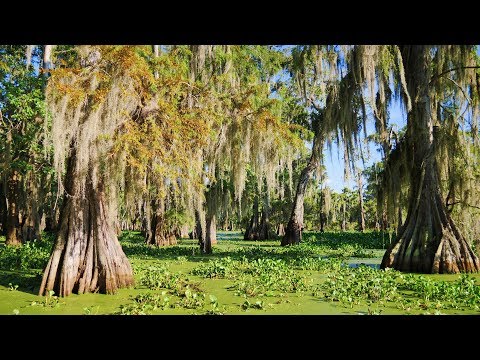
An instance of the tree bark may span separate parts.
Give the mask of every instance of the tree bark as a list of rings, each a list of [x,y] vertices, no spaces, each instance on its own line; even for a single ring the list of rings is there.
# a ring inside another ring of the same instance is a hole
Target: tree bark
[[[216,218],[215,214],[212,215],[207,217],[206,222],[206,240],[205,240],[203,252],[207,254],[211,254],[212,252],[212,245],[213,245],[217,244],[216,231]]]
[[[201,249],[203,249],[203,244],[206,238],[206,237],[205,214],[203,210],[204,209],[195,209],[195,235],[198,239],[198,245],[199,243]]]
[[[160,247],[164,246],[175,245],[177,241],[173,231],[167,227],[165,216],[165,202],[163,198],[159,198],[154,209],[154,213],[152,217],[151,224],[151,236],[147,244],[155,245]]]
[[[151,200],[148,194],[147,194],[146,198],[143,202],[142,209],[143,214],[142,225],[142,235],[144,236],[146,245],[147,244],[151,244],[153,241],[152,223],[152,219]]]
[[[0,234],[6,235],[6,230],[7,212],[6,191],[5,187],[6,187],[2,180],[1,182],[0,180],[0,224],[1,222],[0,230]]]
[[[7,205],[6,232],[6,245],[18,246],[22,244],[21,238],[21,234],[19,226],[19,204],[20,182],[20,174],[16,169],[11,169],[7,181]]]
[[[52,53],[55,46],[56,45],[46,45],[44,46],[43,63],[43,69],[45,70],[49,70],[53,68],[52,57]]]
[[[282,223],[278,224],[276,235],[280,237],[285,235],[285,227],[283,223]]]
[[[311,156],[306,166],[301,172],[298,184],[291,214],[286,228],[284,237],[282,238],[281,245],[283,246],[297,244],[301,242],[304,223],[303,225],[304,211],[304,198],[307,185],[315,170],[319,165],[322,146],[323,144],[321,140],[321,134],[318,132],[314,139],[313,147]]]
[[[255,195],[254,200],[253,209],[253,213],[249,223],[249,225],[245,232],[244,236],[244,240],[258,240],[259,234],[258,236],[259,224],[259,206],[258,195]]]
[[[327,220],[327,216],[325,212],[325,195],[323,190],[321,190],[320,193],[320,219],[319,217],[320,223],[320,232],[324,233],[324,228]]]
[[[381,269],[392,268],[405,272],[439,273],[479,272],[480,268],[480,261],[458,230],[446,208],[441,195],[438,166],[435,160],[435,137],[434,128],[430,111],[430,100],[428,88],[430,79],[429,58],[429,48],[425,46],[405,46],[402,51],[408,89],[411,99],[415,99],[408,115],[407,132],[408,139],[412,142],[410,148],[414,149],[410,185],[409,203],[407,215],[404,225],[384,256],[381,265]]]
[[[34,45],[28,45],[27,44],[25,53],[26,61],[26,67],[28,68],[31,64],[32,53],[34,48]]]
[[[272,238],[272,233],[270,225],[269,217],[270,209],[270,202],[268,189],[265,185],[265,193],[263,199],[264,199],[262,209],[262,215],[259,226],[258,236],[258,240],[267,240],[271,238]]]
[[[72,292],[80,294],[91,292],[97,292],[111,294],[120,288],[132,286],[134,282],[132,268],[117,238],[114,226],[114,219],[109,216],[108,205],[102,178],[99,178],[97,165],[90,163],[86,179],[82,179],[76,168],[76,154],[74,149],[69,159],[65,178],[66,182],[65,187],[66,194],[60,217],[60,228],[57,235],[53,251],[45,270],[40,288],[39,294],[43,295],[52,289],[58,296],[69,296]],[[98,177],[96,186],[91,180]]]
[[[346,200],[345,198],[342,204],[342,231],[346,231]]]
[[[362,233],[365,229],[365,215],[363,197],[363,189],[362,176],[360,171],[357,171],[357,184],[358,190],[359,204],[360,210],[359,225],[359,229]]]

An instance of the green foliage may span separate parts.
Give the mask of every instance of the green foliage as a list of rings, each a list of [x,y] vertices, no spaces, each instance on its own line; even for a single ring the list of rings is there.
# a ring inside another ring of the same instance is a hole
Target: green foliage
[[[178,296],[186,296],[185,294],[189,292],[193,289],[200,292],[200,290],[198,282],[192,282],[184,273],[173,273],[163,266],[159,267],[153,266],[149,266],[141,272],[140,283],[149,289],[154,290],[166,289],[171,290],[171,293]]]
[[[0,247],[0,269],[5,270],[17,270],[40,269],[44,269],[49,259],[52,246],[52,242],[51,239],[43,239],[41,240],[35,240],[27,243],[21,246],[8,246]]]
[[[16,291],[18,289],[19,285],[14,285],[11,283],[7,284],[9,285],[9,290],[12,291]]]
[[[122,244],[123,250],[127,256],[146,259],[147,258],[176,259],[177,257],[182,256],[188,259],[198,253],[198,247],[194,246],[173,246],[165,247],[145,246],[144,239],[139,232],[127,231],[119,235],[119,240]]]
[[[251,303],[249,300],[245,300],[243,304],[242,302],[241,308],[246,311],[247,310],[251,308],[252,309],[264,309],[264,302],[260,300],[255,302],[256,303]]]
[[[192,274],[201,276],[207,278],[227,278],[231,276],[234,270],[234,266],[238,262],[233,260],[229,257],[224,258],[211,260],[201,265],[193,270]]]
[[[57,308],[61,306],[61,305],[66,303],[62,302],[61,302],[58,296],[55,296],[55,292],[51,289],[45,296],[43,301],[40,302],[34,301],[29,305],[32,306],[36,306],[53,308]]]
[[[133,298],[133,302],[125,305],[121,305],[118,313],[116,314],[123,315],[147,315],[154,311],[158,309],[164,309],[170,307],[170,297],[166,295],[166,292],[162,292],[161,294],[157,294],[151,293],[140,294]]]
[[[384,306],[388,304],[396,305],[403,310],[409,311],[413,309],[419,310],[472,308],[476,310],[480,309],[480,286],[475,283],[475,279],[466,274],[460,275],[456,281],[439,281],[428,278],[423,275],[411,274],[405,274],[391,269],[379,270],[364,266],[356,268],[341,267],[327,275],[327,279],[319,288],[315,294],[331,301],[337,301],[347,306],[353,307],[353,305],[378,303]]]

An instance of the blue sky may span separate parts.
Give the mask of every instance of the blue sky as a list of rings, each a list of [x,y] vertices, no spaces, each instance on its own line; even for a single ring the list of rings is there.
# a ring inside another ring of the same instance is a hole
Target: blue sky
[[[324,164],[326,168],[327,184],[330,188],[337,192],[341,192],[344,187],[352,189],[356,186],[352,177],[347,183],[344,179],[344,165],[343,146],[337,147],[337,145],[333,144],[331,154],[325,146],[324,151]],[[390,119],[389,124],[396,126],[398,130],[405,126],[406,122],[406,115],[401,108],[399,102],[396,101],[392,103],[390,110]],[[368,146],[369,148],[369,156],[366,156],[365,166],[367,167],[381,160],[381,152],[379,151],[379,147],[370,142]],[[373,119],[369,118],[367,122],[367,136],[375,132],[374,123]],[[358,166],[363,169],[363,165],[359,161]],[[363,184],[366,184],[366,180],[364,180]]]

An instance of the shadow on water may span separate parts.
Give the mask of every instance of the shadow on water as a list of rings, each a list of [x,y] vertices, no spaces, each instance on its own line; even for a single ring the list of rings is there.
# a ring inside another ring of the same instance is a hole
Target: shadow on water
[[[16,291],[19,291],[35,295],[38,295],[38,293],[42,277],[41,271],[28,271],[14,270],[10,271],[4,270],[0,270],[0,285],[1,285],[7,288],[13,288],[18,285]]]

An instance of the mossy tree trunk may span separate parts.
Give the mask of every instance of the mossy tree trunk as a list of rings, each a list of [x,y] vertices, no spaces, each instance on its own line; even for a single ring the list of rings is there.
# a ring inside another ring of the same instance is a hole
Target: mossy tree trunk
[[[205,216],[205,212],[202,207],[201,209],[197,208],[196,210],[195,208],[195,222],[194,237],[198,238],[198,245],[199,243],[201,249],[203,249],[203,244],[206,238],[206,233]]]
[[[312,154],[305,168],[302,170],[297,187],[295,197],[291,214],[285,230],[285,234],[280,244],[283,246],[295,244],[299,244],[302,239],[302,235],[304,224],[303,222],[304,218],[304,197],[308,183],[317,167],[319,166],[320,160],[320,156],[322,147],[321,134],[317,134],[314,139]]]
[[[0,225],[1,223],[0,230],[0,234],[6,235],[6,227],[7,211],[6,196],[6,192],[4,183],[0,180]]]
[[[151,229],[147,244],[153,245],[161,247],[164,246],[175,245],[177,242],[176,238],[172,229],[169,228],[165,217],[165,200],[162,196],[153,204],[152,209],[153,214],[151,217]]]
[[[381,264],[381,268],[393,268],[401,271],[427,273],[445,273],[476,272],[480,271],[480,261],[457,228],[446,208],[440,189],[439,172],[435,157],[435,134],[430,109],[429,83],[430,79],[429,58],[429,46],[404,46],[402,51],[408,90],[413,101],[412,108],[408,115],[407,135],[411,142],[411,148],[413,152],[413,159],[410,183],[409,205],[406,219],[395,240],[385,254]]]
[[[358,226],[359,224],[359,229],[362,233],[365,229],[365,214],[363,196],[363,188],[362,175],[360,171],[358,171],[357,174],[357,184],[358,190],[359,208],[360,212]]]
[[[212,245],[215,245],[217,243],[216,234],[216,200],[218,196],[218,190],[216,183],[209,187],[209,189],[206,194],[206,199],[205,224],[205,239],[201,245],[201,249],[202,253],[207,254],[212,254]]]
[[[116,220],[109,215],[109,205],[106,195],[103,181],[98,170],[98,165],[90,161],[85,180],[76,170],[76,154],[73,150],[68,162],[65,180],[65,198],[60,217],[60,226],[51,256],[45,270],[40,288],[39,294],[43,295],[52,289],[58,296],[67,296],[73,293],[80,293],[96,292],[112,294],[119,288],[132,286],[134,282],[132,268],[118,240],[114,224]]]
[[[262,214],[259,226],[258,235],[258,240],[267,240],[272,238],[272,234],[269,217],[270,213],[270,203],[269,192],[267,186],[265,186],[265,191],[263,199]]]
[[[20,201],[19,197],[21,189],[20,173],[17,170],[13,169],[9,172],[7,183],[7,204],[6,231],[6,245],[18,246],[22,244],[21,238],[21,234],[19,220],[19,212],[20,206],[19,201]]]
[[[259,204],[258,195],[255,195],[254,199],[252,216],[249,223],[244,235],[244,240],[257,240],[258,238],[259,222]]]

